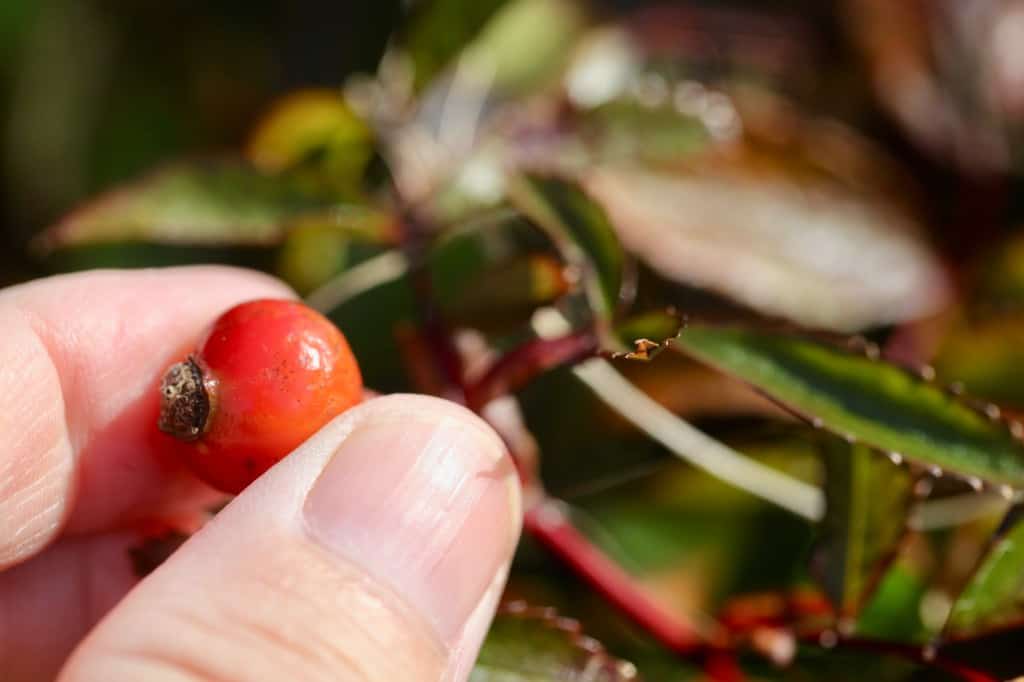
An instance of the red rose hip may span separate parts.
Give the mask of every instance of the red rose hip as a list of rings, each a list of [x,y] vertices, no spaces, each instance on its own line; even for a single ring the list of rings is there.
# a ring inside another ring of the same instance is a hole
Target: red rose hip
[[[362,399],[362,381],[358,365],[342,333],[328,319],[299,302],[284,300],[257,300],[238,305],[219,316],[194,354],[168,369],[161,386],[160,431],[173,436],[162,439],[202,480],[223,491],[237,493],[321,428],[325,423]]]

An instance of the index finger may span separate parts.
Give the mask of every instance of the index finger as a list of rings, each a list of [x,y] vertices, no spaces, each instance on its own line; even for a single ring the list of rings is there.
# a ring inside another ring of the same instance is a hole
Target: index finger
[[[193,347],[206,327],[224,310],[247,299],[295,295],[279,281],[255,272],[216,266],[204,266],[156,270],[98,271],[55,277],[0,291],[0,442],[6,443],[0,451],[0,570],[37,553],[64,527],[70,532],[86,532],[120,526],[152,514],[211,498],[214,493],[188,476],[178,463],[161,458],[152,443],[159,405],[156,387],[164,370]]]

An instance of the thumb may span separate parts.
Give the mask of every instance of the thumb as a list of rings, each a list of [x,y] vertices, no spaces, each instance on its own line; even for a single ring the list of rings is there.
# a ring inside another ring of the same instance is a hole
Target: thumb
[[[438,399],[415,396],[390,396],[369,401],[338,418],[250,487],[123,600],[81,645],[63,670],[61,681],[120,680],[366,680],[371,682],[465,680],[493,614],[519,532],[521,514],[517,477],[502,444],[489,427],[465,409]]]

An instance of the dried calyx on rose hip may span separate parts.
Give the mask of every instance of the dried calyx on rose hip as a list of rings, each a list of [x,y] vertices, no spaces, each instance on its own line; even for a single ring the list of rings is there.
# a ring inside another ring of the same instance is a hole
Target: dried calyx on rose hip
[[[157,427],[168,436],[160,439],[204,481],[226,492],[237,493],[335,417],[362,399],[362,381],[358,365],[342,333],[328,319],[299,302],[284,300],[257,300],[238,305],[218,317],[194,353],[169,368],[161,384],[161,411]]]

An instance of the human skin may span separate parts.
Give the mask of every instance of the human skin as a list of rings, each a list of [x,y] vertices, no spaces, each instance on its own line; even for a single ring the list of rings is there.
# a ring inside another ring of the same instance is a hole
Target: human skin
[[[42,280],[0,291],[0,554],[0,666],[5,682],[48,680],[350,680],[465,680],[493,614],[520,528],[519,484],[504,447],[489,427],[463,408],[437,399],[411,395],[372,398],[335,419],[236,498],[152,574],[141,580],[133,574],[127,553],[156,521],[199,527],[205,509],[225,499],[153,447],[160,377],[167,367],[191,349],[214,317],[233,305],[253,298],[293,296],[280,282],[255,273],[217,266],[141,271],[97,271]]]

